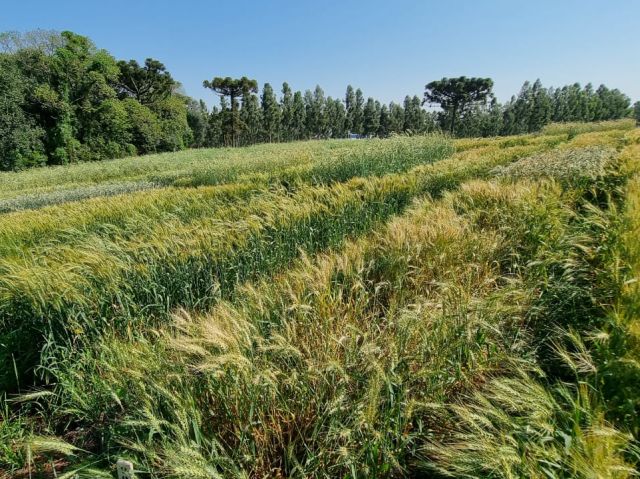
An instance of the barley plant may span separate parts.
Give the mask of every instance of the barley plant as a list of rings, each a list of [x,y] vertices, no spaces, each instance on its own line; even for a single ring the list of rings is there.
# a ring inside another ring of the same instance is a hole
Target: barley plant
[[[134,462],[137,478],[291,477],[628,478],[638,476],[638,362],[640,358],[638,313],[640,134],[625,122],[594,126],[552,125],[539,134],[503,138],[450,140],[435,136],[352,142],[310,142],[170,154],[1,175],[0,216],[0,404],[0,472],[7,477],[115,477],[114,463],[121,458]]]

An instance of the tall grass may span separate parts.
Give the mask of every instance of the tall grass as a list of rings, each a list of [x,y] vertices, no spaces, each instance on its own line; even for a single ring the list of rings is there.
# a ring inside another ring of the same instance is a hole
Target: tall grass
[[[211,165],[211,168],[218,168],[222,175],[227,177],[238,172],[257,171],[266,171],[272,168],[287,167],[300,163],[305,163],[313,159],[334,152],[339,156],[350,148],[364,148],[366,145],[335,141],[331,142],[303,142],[274,145],[268,144],[239,149],[228,148],[188,150],[177,152],[88,163],[43,168],[20,172],[8,172],[0,174],[0,189],[5,197],[28,192],[40,193],[60,188],[65,188],[109,182],[148,179],[159,174],[178,174],[182,172],[188,172],[194,168]]]
[[[143,222],[148,215],[147,223],[171,220],[178,216],[181,220],[188,221],[224,209],[224,205],[217,204],[218,198],[231,199],[241,202],[250,196],[284,185],[292,191],[300,184],[313,183],[319,185],[347,180],[356,176],[381,176],[388,173],[402,172],[417,165],[433,163],[450,155],[452,151],[449,143],[439,136],[402,138],[376,143],[377,148],[342,148],[343,157],[321,158],[304,168],[290,165],[286,168],[279,168],[275,164],[269,174],[253,174],[237,179],[241,183],[219,186],[215,188],[184,189],[164,188],[160,190],[85,201],[47,208],[37,212],[0,216],[0,249],[20,247],[30,248],[36,240],[51,242],[55,240],[55,235],[79,237],[85,232],[94,232],[106,226],[111,230],[132,232],[132,223]],[[197,184],[207,182],[211,184],[225,183],[228,175],[219,175],[218,169],[212,167],[211,171],[196,173],[192,170],[186,171],[198,177]],[[181,178],[183,186],[194,179]],[[35,195],[31,193],[27,197],[31,198]]]
[[[205,477],[287,476],[304,477],[385,477],[415,474],[424,468],[466,477],[512,477],[552,473],[561,478],[589,471],[626,477],[634,472],[622,457],[629,439],[603,421],[584,394],[545,388],[537,371],[536,354],[527,325],[528,310],[538,294],[524,264],[537,258],[547,248],[546,239],[565,233],[574,216],[562,201],[563,189],[550,185],[474,182],[438,201],[424,200],[380,231],[347,244],[341,251],[298,260],[294,267],[272,279],[261,279],[244,285],[232,299],[220,302],[207,314],[178,313],[173,326],[147,332],[133,341],[108,333],[90,348],[62,357],[53,404],[53,424],[73,416],[83,444],[96,444],[96,454],[127,456],[152,476]],[[84,429],[83,424],[100,424],[97,430]]]
[[[610,306],[607,317],[589,336],[591,346],[596,352],[596,358],[601,372],[594,380],[602,390],[608,406],[609,417],[621,426],[627,427],[633,434],[636,440],[640,440],[640,292],[639,285],[640,272],[640,137],[637,131],[629,135],[630,145],[622,151],[622,170],[630,177],[624,192],[625,203],[622,213],[616,226],[619,232],[615,246],[610,259],[610,267],[618,282],[619,293]]]
[[[638,152],[634,134],[620,130],[558,138],[532,137],[507,145],[501,139],[461,150],[449,159],[384,176],[347,179],[364,173],[352,164],[326,184],[312,175],[287,177],[278,172],[253,189],[246,183],[156,193],[157,211],[146,217],[132,205],[121,208],[137,220],[108,227],[109,197],[82,202],[97,207],[67,230],[54,228],[63,206],[7,215],[33,221],[13,234],[6,228],[0,280],[0,311],[7,362],[5,383],[34,367],[48,386],[8,401],[0,435],[9,446],[0,450],[0,467],[12,474],[107,474],[118,456],[131,459],[143,477],[416,477],[436,474],[459,477],[633,477],[633,448],[624,430],[630,409],[616,408],[634,394],[612,397],[606,391],[617,377],[607,358],[635,359],[633,348],[613,349],[608,338],[631,338],[633,306],[615,328],[597,330],[619,294],[615,245],[633,243],[633,234],[619,237],[616,220],[621,198],[621,163],[632,173]],[[38,215],[48,213],[49,236],[49,242],[38,237]],[[203,194],[194,203],[184,191]],[[621,160],[608,148],[623,148]],[[562,162],[580,163],[578,170]],[[191,175],[184,184],[198,184]]]
[[[143,181],[133,181],[131,182],[109,183],[103,183],[95,185],[78,187],[71,189],[64,189],[54,190],[50,192],[26,193],[5,199],[0,199],[0,213],[4,213],[32,209],[37,209],[46,206],[87,199],[87,198],[115,196],[138,191],[151,189],[157,187],[154,183]]]
[[[155,474],[202,476],[214,470],[222,476],[265,475],[381,477],[408,471],[433,424],[433,409],[489,374],[503,371],[511,350],[522,351],[518,331],[527,295],[518,292],[514,282],[502,277],[512,270],[513,249],[526,231],[526,218],[543,220],[551,209],[537,199],[536,188],[503,188],[476,182],[438,203],[426,201],[369,238],[352,242],[343,251],[300,260],[295,267],[271,280],[258,281],[239,290],[235,300],[219,303],[211,313],[201,316],[182,314],[177,319],[178,334],[169,327],[133,342],[109,337],[87,349],[80,357],[69,357],[59,379],[62,417],[68,409],[91,425],[99,417],[119,419],[96,434],[106,439],[105,447],[135,457],[135,462]],[[506,219],[497,229],[485,227],[482,219],[499,213]],[[118,444],[127,438],[135,442],[123,450]]]
[[[17,173],[0,173],[1,207],[17,209],[42,206],[47,200],[56,203],[91,196],[109,196],[119,189],[134,187],[215,185],[236,182],[275,181],[304,179],[318,184],[344,180],[356,176],[367,176],[404,171],[419,164],[432,162],[447,156],[452,152],[450,142],[440,136],[417,136],[359,142],[336,141],[296,143],[277,148],[272,145],[263,145],[239,149],[211,150],[195,150],[167,155],[155,155],[142,158],[114,160],[97,164],[84,164],[40,169]]]
[[[451,407],[450,430],[446,442],[430,444],[424,449],[431,459],[426,465],[428,470],[435,471],[446,477],[480,478],[484,477],[507,478],[521,477],[532,478],[631,478],[637,476],[637,472],[626,460],[625,453],[630,447],[631,437],[611,426],[604,418],[604,410],[587,384],[583,383],[576,388],[564,385],[549,388],[527,375],[492,379],[471,395],[462,397]]]
[[[43,346],[50,345],[42,354],[46,358],[58,346],[93,340],[95,334],[114,321],[125,330],[142,328],[165,316],[174,307],[205,308],[221,297],[229,297],[237,283],[283,266],[297,255],[299,250],[313,251],[339,245],[347,236],[363,232],[382,220],[402,210],[414,196],[427,193],[435,195],[467,179],[487,173],[498,164],[514,160],[539,148],[539,146],[465,152],[465,162],[457,157],[417,168],[406,174],[388,175],[380,178],[351,180],[343,184],[316,187],[299,185],[292,194],[288,190],[260,194],[243,206],[227,205],[227,217],[211,218],[206,215],[207,207],[202,209],[203,216],[185,222],[178,218],[160,224],[143,220],[133,224],[135,234],[119,229],[107,229],[108,234],[83,234],[81,242],[65,236],[60,244],[30,246],[0,260],[0,311],[1,351],[6,361],[1,383],[7,388],[39,362],[38,355]]]
[[[606,131],[611,130],[631,130],[635,128],[635,121],[630,118],[625,119],[597,122],[587,122],[589,123],[578,122],[552,123],[543,127],[541,133],[544,135],[550,135],[567,134],[571,137],[585,133]]]

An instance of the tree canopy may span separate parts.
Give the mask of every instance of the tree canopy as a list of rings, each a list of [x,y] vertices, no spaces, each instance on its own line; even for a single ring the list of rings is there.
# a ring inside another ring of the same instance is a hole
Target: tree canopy
[[[450,115],[450,133],[454,134],[455,123],[458,116],[465,113],[467,108],[475,104],[485,102],[492,92],[493,84],[493,80],[489,78],[469,78],[463,76],[455,78],[445,78],[428,83],[425,87],[424,98],[424,103],[438,103],[444,111]]]
[[[237,79],[229,77],[214,77],[212,81],[204,80],[203,86],[212,90],[223,97],[229,97],[231,108],[229,113],[224,116],[229,116],[229,122],[227,122],[230,128],[229,134],[231,139],[231,146],[238,146],[238,139],[242,129],[242,125],[240,121],[238,112],[239,110],[238,100],[245,96],[258,92],[258,84],[256,80],[244,77]]]
[[[127,62],[123,61],[118,61],[119,73],[116,85],[121,98],[131,97],[143,104],[148,105],[167,98],[171,95],[176,84],[171,75],[160,61],[150,58],[146,58],[144,66],[140,66],[137,61],[131,60]]]

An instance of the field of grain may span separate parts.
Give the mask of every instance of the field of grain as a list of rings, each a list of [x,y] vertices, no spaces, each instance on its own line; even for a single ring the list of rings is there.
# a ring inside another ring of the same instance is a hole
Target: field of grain
[[[0,477],[114,477],[118,459],[131,461],[139,478],[394,477],[525,478],[630,478],[638,475],[640,420],[640,299],[637,280],[640,269],[640,132],[623,121],[595,125],[551,125],[539,134],[504,138],[452,140],[438,135],[352,141],[316,141],[176,153],[0,174]]]

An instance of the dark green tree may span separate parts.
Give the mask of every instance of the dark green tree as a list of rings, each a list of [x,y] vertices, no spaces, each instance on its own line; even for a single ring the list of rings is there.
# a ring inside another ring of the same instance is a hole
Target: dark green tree
[[[389,109],[387,105],[382,105],[380,111],[380,120],[378,129],[377,136],[383,138],[388,137],[391,130],[391,126]]]
[[[499,136],[503,127],[503,108],[494,96],[491,101],[486,119],[483,126],[482,136],[487,137]],[[548,113],[550,114],[550,109]]]
[[[328,136],[332,138],[342,138],[346,136],[347,129],[346,128],[346,110],[342,101],[328,97],[326,104],[326,109]]]
[[[306,115],[306,129],[309,137],[318,138],[325,138],[327,134],[326,102],[324,92],[318,84],[312,93],[309,89],[305,92],[304,99]]]
[[[363,113],[363,131],[364,135],[369,136],[376,136],[380,123],[379,113],[376,109],[375,100],[369,96],[365,105]]]
[[[390,133],[394,133],[399,134],[404,132],[404,122],[405,124],[404,111],[402,105],[392,102],[391,101],[389,108],[389,129]]]
[[[214,106],[209,116],[205,144],[208,147],[219,147],[224,145],[223,120],[221,110]]]
[[[531,99],[532,103],[529,114],[527,129],[528,132],[534,132],[538,131],[550,121],[552,113],[552,105],[548,90],[543,87],[539,78],[534,83],[531,90]]]
[[[189,147],[198,148],[205,146],[209,114],[208,109],[203,100],[197,101],[191,98],[187,98],[187,121],[192,133],[192,138]]]
[[[261,99],[262,124],[263,130],[263,140],[267,142],[272,142],[279,141],[280,136],[281,113],[279,104],[272,87],[269,83],[265,83],[262,94]]]
[[[529,130],[529,120],[532,112],[533,102],[533,96],[531,83],[529,81],[525,81],[513,106],[516,123],[513,130],[514,134],[518,134],[527,133]]]
[[[263,116],[260,107],[258,96],[252,93],[248,93],[242,96],[242,107],[240,113],[241,127],[242,131],[240,144],[244,145],[250,145],[262,141],[263,135]]]
[[[166,99],[171,95],[176,84],[172,77],[163,64],[159,61],[148,57],[145,61],[144,66],[140,66],[136,60],[122,61],[117,62],[119,73],[116,83],[116,89],[120,98],[132,97],[142,104],[147,105]]]
[[[162,128],[159,120],[156,114],[147,106],[141,104],[133,98],[129,98],[122,101],[129,119],[130,134],[131,136],[130,141],[135,147],[137,152],[142,154],[151,153],[158,151],[162,135]]]
[[[293,138],[297,140],[303,139],[307,137],[306,130],[306,112],[305,105],[301,91],[296,91],[293,96],[291,129]]]
[[[416,96],[412,97],[406,96],[404,102],[404,122],[403,131],[415,133],[419,133],[424,131],[424,113],[422,109],[420,99]]]
[[[351,132],[354,132],[355,115],[356,101],[355,92],[352,86],[348,84],[346,91],[345,98],[346,120],[346,129]]]
[[[229,97],[231,107],[226,119],[229,123],[230,142],[231,146],[237,146],[240,130],[239,105],[238,100],[248,93],[257,93],[258,89],[257,81],[243,76],[241,79],[234,79],[230,77],[215,77],[212,81],[204,80],[203,86],[212,90],[222,97]]]
[[[282,87],[281,110],[281,125],[280,129],[283,141],[289,141],[294,138],[293,129],[293,94],[291,89],[287,82],[284,82]]]
[[[46,161],[43,142],[44,132],[36,123],[35,118],[31,117],[25,109],[26,93],[25,89],[27,82],[19,70],[14,58],[0,54],[0,104],[0,170],[19,170],[27,167],[43,165]]]
[[[159,145],[159,149],[163,151],[177,151],[185,148],[190,141],[191,135],[191,131],[188,125],[186,109],[183,99],[177,96],[172,96],[154,104],[152,109],[159,119],[161,128],[161,135]]]
[[[425,86],[424,103],[439,104],[449,117],[450,121],[449,130],[452,135],[455,130],[455,124],[459,116],[465,113],[466,109],[475,104],[486,102],[487,98],[491,93],[493,85],[493,81],[489,78],[469,78],[463,76],[456,78],[444,78],[441,80],[433,81]]]
[[[358,88],[355,93],[355,101],[353,113],[353,117],[352,132],[359,134],[363,134],[364,130],[364,108],[365,102],[363,92]]]
[[[50,80],[47,86],[41,86],[35,94],[46,98],[49,105],[58,104],[58,112],[53,114],[55,126],[48,130],[48,145],[51,163],[58,164],[78,161],[97,160],[118,156],[127,152],[123,137],[110,138],[107,133],[94,126],[102,121],[99,117],[107,110],[101,108],[102,103],[117,96],[112,86],[117,78],[119,71],[115,60],[106,50],[97,50],[92,42],[86,37],[67,31],[61,33],[65,45],[57,49],[50,59]]]

